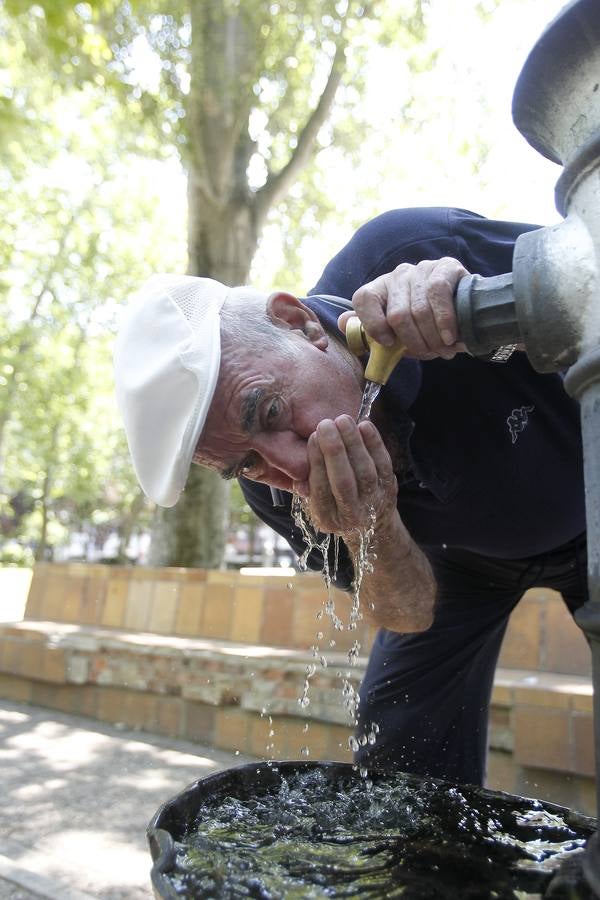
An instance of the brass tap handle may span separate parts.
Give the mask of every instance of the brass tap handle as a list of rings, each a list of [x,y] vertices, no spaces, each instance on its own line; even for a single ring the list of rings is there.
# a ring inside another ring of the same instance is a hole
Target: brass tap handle
[[[406,347],[401,344],[395,344],[390,347],[383,346],[369,337],[363,327],[358,316],[353,316],[346,322],[346,341],[351,352],[357,356],[362,356],[369,352],[369,359],[365,371],[365,376],[367,380],[380,384],[385,385],[393,371],[406,352]]]
[[[358,316],[354,315],[347,320],[345,334],[347,345],[351,352],[358,357],[370,352],[370,345],[366,333]]]

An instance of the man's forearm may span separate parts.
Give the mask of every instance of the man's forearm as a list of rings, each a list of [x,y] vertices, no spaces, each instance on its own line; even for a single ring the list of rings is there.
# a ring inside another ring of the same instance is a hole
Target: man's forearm
[[[372,570],[364,572],[360,586],[360,605],[362,613],[378,626],[402,633],[423,631],[430,627],[433,620],[433,612],[436,593],[436,583],[428,560],[412,539],[396,513],[389,525],[375,529],[368,555]],[[355,560],[360,550],[360,540],[355,534],[344,537],[349,549]]]

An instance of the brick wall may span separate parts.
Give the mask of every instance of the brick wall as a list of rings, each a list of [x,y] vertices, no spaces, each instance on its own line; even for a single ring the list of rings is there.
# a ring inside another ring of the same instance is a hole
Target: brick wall
[[[25,612],[25,620],[62,622],[159,634],[208,638],[305,650],[318,641],[323,648],[333,639],[337,650],[348,651],[355,639],[368,651],[375,631],[362,621],[354,631],[336,631],[324,611],[326,593],[321,577],[311,573],[259,576],[232,571],[193,570],[189,569],[41,563],[35,567]],[[350,604],[348,594],[332,589],[332,597],[340,618],[347,621]]]
[[[325,648],[334,639],[338,650],[347,651],[356,639],[367,654],[374,636],[374,629],[362,621],[355,631],[336,631],[324,611],[326,593],[321,578],[314,574],[255,576],[233,571],[42,563],[35,566],[24,619],[61,622],[160,634],[208,638],[305,650],[317,641]],[[585,676],[591,676],[591,659],[586,639],[574,622],[557,592],[538,588],[528,591],[513,613],[499,660],[500,667]],[[341,618],[348,621],[349,595],[333,589],[332,597]]]
[[[233,572],[122,567],[74,564],[38,564],[35,570],[23,622],[0,626],[0,696],[20,700],[260,757],[300,758],[303,747],[310,746],[310,757],[348,761],[351,727],[341,698],[344,679],[357,688],[374,631],[362,621],[355,630],[335,630],[324,612],[326,593],[320,577],[311,574],[259,577]],[[494,686],[491,714],[488,787],[550,800],[595,814],[594,757],[590,655],[587,643],[555,592],[536,589],[527,593],[511,617]],[[335,590],[332,596],[341,620],[348,621],[349,597]],[[363,647],[357,667],[349,669],[347,651],[357,638]],[[314,665],[307,708],[299,704],[308,667]]]

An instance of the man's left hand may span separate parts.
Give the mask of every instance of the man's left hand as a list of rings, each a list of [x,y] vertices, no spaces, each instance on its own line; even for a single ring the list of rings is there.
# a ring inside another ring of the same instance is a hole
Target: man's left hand
[[[459,280],[469,273],[457,259],[444,257],[437,260],[425,260],[415,265],[404,263],[398,266],[391,272],[380,276],[359,288],[353,296],[352,303],[368,335],[383,346],[390,346],[398,342],[404,345],[408,356],[424,360],[440,357],[449,359],[466,348],[459,341],[454,299],[454,294]],[[352,313],[346,312],[339,317],[338,324],[345,331],[345,323]]]

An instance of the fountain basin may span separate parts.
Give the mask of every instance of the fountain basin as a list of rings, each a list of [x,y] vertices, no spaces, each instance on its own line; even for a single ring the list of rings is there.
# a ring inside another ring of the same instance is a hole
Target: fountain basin
[[[595,829],[595,820],[560,806],[514,795],[403,774],[370,773],[366,780],[352,765],[332,762],[289,761],[243,765],[198,780],[162,806],[149,823],[147,835],[154,864],[150,875],[156,898],[254,897],[258,898],[401,897],[405,900],[496,898],[502,900],[548,897],[588,900],[591,896],[580,871],[583,846]]]

